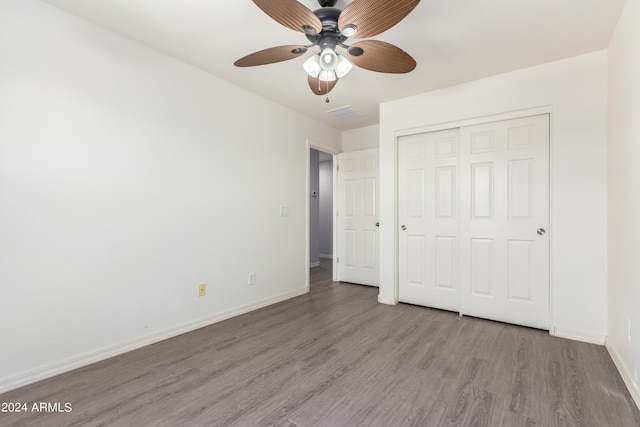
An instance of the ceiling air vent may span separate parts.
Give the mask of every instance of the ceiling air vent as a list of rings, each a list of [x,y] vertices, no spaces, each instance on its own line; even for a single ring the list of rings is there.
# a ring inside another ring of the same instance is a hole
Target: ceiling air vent
[[[355,110],[350,106],[346,106],[326,111],[326,114],[338,119],[344,119],[357,117],[361,117],[362,114]]]

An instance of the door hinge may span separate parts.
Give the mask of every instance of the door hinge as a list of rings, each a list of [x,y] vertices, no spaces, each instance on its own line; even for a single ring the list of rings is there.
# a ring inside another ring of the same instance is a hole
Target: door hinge
[[[337,263],[339,263],[339,257],[337,257],[336,262]]]

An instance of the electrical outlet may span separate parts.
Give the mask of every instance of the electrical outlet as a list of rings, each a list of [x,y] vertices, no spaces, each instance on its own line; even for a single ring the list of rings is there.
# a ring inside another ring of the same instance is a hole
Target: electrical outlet
[[[201,297],[206,295],[206,284],[204,283],[202,283],[198,285],[198,296]]]
[[[253,272],[248,274],[248,285],[255,285],[256,280],[255,273],[254,274]]]

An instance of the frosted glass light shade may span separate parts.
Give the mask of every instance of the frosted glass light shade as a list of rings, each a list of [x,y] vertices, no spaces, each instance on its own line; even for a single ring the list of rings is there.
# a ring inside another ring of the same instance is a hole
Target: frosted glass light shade
[[[338,57],[338,63],[335,70],[336,74],[338,78],[342,78],[344,76],[351,70],[353,66],[348,59],[341,55],[337,55]]]
[[[319,74],[318,78],[322,81],[333,81],[337,79],[336,72],[332,70],[322,70]]]
[[[338,56],[334,50],[330,48],[325,48],[320,54],[320,65],[323,70],[327,70],[334,71],[338,63]]]
[[[316,79],[320,73],[321,69],[320,62],[320,55],[313,55],[303,63],[303,67],[307,74]]]

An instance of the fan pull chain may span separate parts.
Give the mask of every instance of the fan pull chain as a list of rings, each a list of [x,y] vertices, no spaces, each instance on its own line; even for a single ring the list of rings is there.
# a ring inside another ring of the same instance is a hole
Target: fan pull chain
[[[330,101],[328,94],[329,92],[329,81],[326,82],[327,90],[327,97],[325,101],[327,103],[331,102]]]

